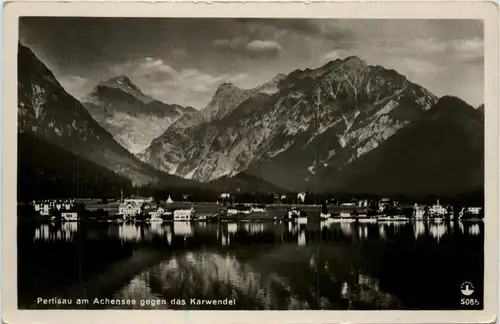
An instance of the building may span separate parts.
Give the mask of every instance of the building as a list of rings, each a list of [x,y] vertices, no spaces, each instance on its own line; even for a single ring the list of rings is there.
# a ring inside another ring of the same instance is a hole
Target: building
[[[66,221],[77,221],[79,219],[78,214],[77,212],[70,212],[66,211],[61,213],[61,219],[62,219]]]
[[[191,209],[184,209],[174,210],[174,221],[189,221],[193,219],[195,215],[195,211],[194,208],[189,208]]]
[[[119,210],[118,214],[127,217],[132,217],[137,215],[141,213],[146,204],[145,200],[140,198],[132,198],[130,199],[125,199],[124,202],[119,205]]]
[[[277,204],[287,204],[288,200],[288,198],[286,194],[274,194],[274,203]]]
[[[429,209],[429,214],[432,216],[443,216],[447,214],[448,212],[448,211],[444,206],[440,205],[439,199],[438,199],[436,204],[432,205]]]
[[[69,212],[73,209],[75,205],[73,200],[68,199],[66,200],[49,200],[33,201],[32,204],[35,211],[41,216],[48,216],[56,212]]]
[[[463,207],[459,213],[459,218],[481,218],[481,214],[483,210],[483,208],[481,207]]]
[[[35,204],[34,202],[34,207],[35,211],[39,213],[39,215],[43,216],[47,216],[51,214],[50,213],[51,209],[49,203],[37,202]]]
[[[379,200],[378,209],[381,212],[387,211],[387,210],[392,208],[393,204],[392,199],[388,198],[383,198]]]
[[[149,215],[150,215],[152,220],[157,219],[161,219],[162,217],[166,212],[166,211],[163,207],[159,207],[156,209],[151,209],[150,213],[149,211]]]
[[[368,200],[364,199],[365,200],[359,200],[358,202],[358,206],[361,207],[368,207],[369,203]]]
[[[479,215],[482,209],[482,207],[467,207],[466,211],[471,214],[475,215]]]
[[[425,205],[420,205],[416,203],[415,204],[413,210],[413,217],[417,219],[421,219],[425,217],[426,215]]]

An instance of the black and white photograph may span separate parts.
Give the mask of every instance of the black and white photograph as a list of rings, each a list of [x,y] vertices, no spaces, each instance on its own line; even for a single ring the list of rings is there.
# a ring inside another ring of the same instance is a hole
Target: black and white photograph
[[[191,311],[280,310],[325,310],[348,311],[391,310],[482,311],[485,306],[485,234],[488,217],[498,217],[485,205],[485,114],[485,62],[485,31],[482,19],[423,19],[144,17],[74,17],[25,16],[18,19],[17,68],[17,201],[17,306],[19,310],[187,310]]]

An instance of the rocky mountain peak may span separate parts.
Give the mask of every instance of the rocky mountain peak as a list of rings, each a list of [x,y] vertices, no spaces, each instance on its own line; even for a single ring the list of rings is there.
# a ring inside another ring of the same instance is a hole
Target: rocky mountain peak
[[[216,91],[216,93],[223,91],[231,90],[237,88],[237,86],[230,82],[222,82],[218,87]]]
[[[201,181],[211,181],[218,177],[245,171],[263,178],[283,188],[306,190],[302,187],[327,168],[334,170],[341,169],[377,147],[412,122],[419,119],[438,99],[424,88],[412,83],[395,71],[369,65],[358,57],[352,56],[344,59],[337,59],[317,68],[296,70],[287,75],[278,74],[272,79],[252,89],[242,90],[229,83],[222,83],[209,104],[194,121],[183,121],[183,127],[170,128],[147,149],[145,161],[164,171]]]
[[[457,97],[448,95],[440,98],[436,103],[428,112],[435,118],[460,119],[465,117],[474,118],[481,118],[481,112],[475,109],[463,100]]]
[[[97,85],[89,95],[82,100],[87,101],[93,101],[94,97],[102,95],[102,92],[111,89],[120,90],[128,94],[145,103],[149,103],[155,100],[149,96],[145,95],[135,84],[134,85],[128,76],[120,75],[98,83]]]
[[[65,91],[49,69],[26,47],[19,45],[18,68],[18,132],[32,135],[42,140],[77,154],[130,179],[137,184],[144,184],[154,180],[157,172],[150,167],[142,163],[116,142],[112,135],[99,124],[79,101]]]
[[[122,75],[121,75],[109,79],[109,80],[101,82],[100,85],[114,87],[126,87],[133,86],[135,87],[132,83],[129,77]]]
[[[131,153],[137,153],[149,145],[153,139],[160,135],[186,112],[192,112],[193,108],[186,109],[180,106],[163,103],[143,93],[137,86],[133,84],[129,77],[122,75],[98,83],[90,94],[83,98],[82,102],[95,120],[103,127],[110,132],[119,143],[128,149]]]
[[[283,80],[287,77],[287,75],[283,73],[278,73],[272,80],[272,81],[279,82]]]
[[[356,56],[348,56],[350,57],[346,57],[342,62],[344,65],[355,66],[365,66],[367,65],[365,61],[360,58]]]

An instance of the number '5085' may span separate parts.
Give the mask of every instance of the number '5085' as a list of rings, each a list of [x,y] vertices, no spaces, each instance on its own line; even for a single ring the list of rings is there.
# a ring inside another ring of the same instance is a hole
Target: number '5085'
[[[461,301],[461,305],[470,306],[476,306],[480,305],[480,303],[478,299],[468,298],[462,298]]]

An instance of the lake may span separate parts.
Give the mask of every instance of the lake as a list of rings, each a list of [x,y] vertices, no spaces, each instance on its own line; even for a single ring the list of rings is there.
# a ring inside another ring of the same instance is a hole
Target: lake
[[[119,224],[115,223],[69,223],[55,224],[21,221],[18,227],[18,276],[19,308],[85,308],[196,309],[253,310],[322,309],[342,310],[389,309],[460,309],[460,286],[463,281],[471,282],[475,289],[473,297],[480,299],[481,305],[471,308],[482,309],[482,300],[484,226],[482,222],[383,222],[367,224],[339,220],[305,225],[267,222],[213,223],[196,222],[190,223]],[[235,305],[202,306],[190,304],[190,298],[209,299],[232,299]],[[111,300],[136,300],[136,305],[92,304],[93,298],[107,298]],[[68,299],[72,304],[46,305],[37,302],[37,298],[55,298]],[[88,298],[91,304],[82,305],[75,303],[78,298]]]

